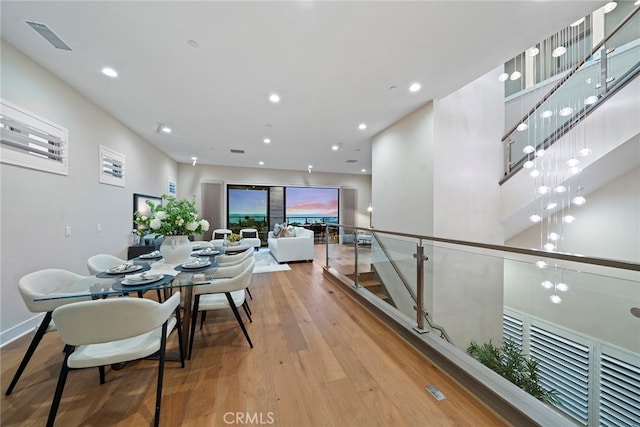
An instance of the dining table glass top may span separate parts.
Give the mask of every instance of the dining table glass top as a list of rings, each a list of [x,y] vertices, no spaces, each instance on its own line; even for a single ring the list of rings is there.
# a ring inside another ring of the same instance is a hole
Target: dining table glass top
[[[114,295],[123,295],[159,290],[169,290],[174,288],[189,287],[210,284],[217,267],[217,263],[214,256],[209,257],[193,256],[188,260],[182,263],[173,264],[165,263],[163,259],[148,259],[137,257],[129,260],[121,271],[116,268],[103,271],[93,276],[84,277],[66,286],[35,298],[34,301],[46,301],[44,300],[103,298]]]

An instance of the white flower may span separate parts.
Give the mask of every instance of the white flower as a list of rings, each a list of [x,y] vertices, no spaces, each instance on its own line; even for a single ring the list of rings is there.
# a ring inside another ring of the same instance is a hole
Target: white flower
[[[176,221],[176,225],[181,226],[183,225],[185,221],[183,220],[185,219],[179,218]]]
[[[157,218],[155,218],[151,220],[149,225],[151,229],[156,230],[160,228],[162,224],[161,220]]]
[[[141,216],[141,221],[145,221],[147,220],[147,216],[146,215],[142,215],[144,216]]]
[[[157,211],[156,214],[155,218],[160,220],[164,220],[168,218],[168,214],[164,211]]]
[[[207,231],[208,230],[210,226],[209,222],[205,219],[201,219],[203,220],[200,220],[200,226],[201,226],[203,231]]]
[[[191,222],[186,225],[187,230],[192,231],[192,232],[196,230],[198,228],[199,224],[200,223],[193,221],[195,222]]]

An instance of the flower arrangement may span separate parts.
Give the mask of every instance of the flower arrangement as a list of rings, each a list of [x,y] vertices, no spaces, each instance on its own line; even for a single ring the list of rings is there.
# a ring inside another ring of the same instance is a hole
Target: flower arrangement
[[[242,241],[242,236],[239,234],[233,233],[229,235],[228,234],[227,240],[230,242],[239,242],[241,239]]]
[[[162,204],[156,204],[151,201],[146,201],[150,209],[148,214],[144,215],[139,212],[135,212],[135,220],[139,230],[141,229],[164,236],[201,234],[209,229],[209,222],[205,219],[198,217],[197,211],[194,202],[185,199],[179,200],[172,196],[162,195]]]

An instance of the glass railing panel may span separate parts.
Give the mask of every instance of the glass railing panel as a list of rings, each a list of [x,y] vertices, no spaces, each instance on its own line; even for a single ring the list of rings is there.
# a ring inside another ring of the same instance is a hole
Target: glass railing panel
[[[344,227],[335,227],[331,226],[329,230],[331,234],[339,236],[339,238],[333,239],[325,239],[325,245],[323,245],[327,259],[327,266],[333,269],[339,273],[355,281],[356,268],[355,259],[356,261],[355,252],[351,237],[353,234],[353,229]]]
[[[605,45],[607,53],[607,90],[611,90],[617,85],[623,82],[626,74],[640,66],[640,13],[636,13],[630,19],[622,28],[612,35]]]
[[[426,329],[436,334],[441,330],[447,331],[441,336],[465,353],[471,345],[492,346],[494,350],[505,350],[504,343],[513,343],[517,358],[523,355],[536,361],[534,386],[529,392],[581,425],[639,425],[637,409],[640,405],[640,335],[637,330],[640,313],[640,272],[637,264],[594,259],[553,253],[518,250],[491,245],[467,244],[435,241],[431,238],[376,231],[370,248],[352,247],[364,259],[364,250],[369,250],[372,269],[388,291],[393,303],[388,306],[388,310],[401,313],[415,326],[418,287],[416,253],[420,243],[427,258],[423,268],[423,306],[427,321]],[[480,363],[481,356],[462,355],[471,364]],[[509,371],[514,378],[520,376],[526,367],[521,364],[518,369]],[[614,412],[618,422],[610,423],[607,417]],[[359,272],[365,268],[358,263]]]

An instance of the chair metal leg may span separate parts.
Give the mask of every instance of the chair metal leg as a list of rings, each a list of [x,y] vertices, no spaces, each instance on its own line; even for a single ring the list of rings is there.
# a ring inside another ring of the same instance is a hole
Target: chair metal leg
[[[252,322],[251,314],[252,314],[250,309],[249,309],[248,305],[245,300],[245,302],[242,305],[243,308],[251,324]]]
[[[162,331],[160,351],[159,358],[159,366],[157,387],[156,402],[154,421],[154,427],[159,427],[159,422],[161,406],[162,394],[163,378],[166,350],[167,321],[162,325]]]
[[[74,351],[72,346],[67,352],[63,361],[59,377],[48,418],[46,426],[49,427],[53,427],[59,406],[69,369],[67,364],[69,356]]]
[[[253,348],[253,345],[247,331],[238,311],[236,306],[230,293],[231,292],[225,292],[227,299],[236,319],[238,322],[251,348]]]
[[[99,371],[100,379],[100,384],[104,384],[105,382],[105,368],[104,366],[100,366],[98,367]]]
[[[252,295],[251,293],[248,287],[247,286],[246,291],[249,296],[252,301],[253,299]]]
[[[5,394],[7,396],[11,394],[23,372],[34,353],[36,349],[46,332],[49,325],[51,321],[52,316],[52,312],[47,312],[36,332],[36,333],[19,366],[17,371],[14,376]]]
[[[204,329],[203,328],[203,325],[206,319],[207,311],[203,311],[201,314],[200,330]]]
[[[199,304],[200,295],[195,295],[192,315],[190,332],[189,347],[187,359],[191,360],[192,351],[195,332],[195,326],[197,319]]]

